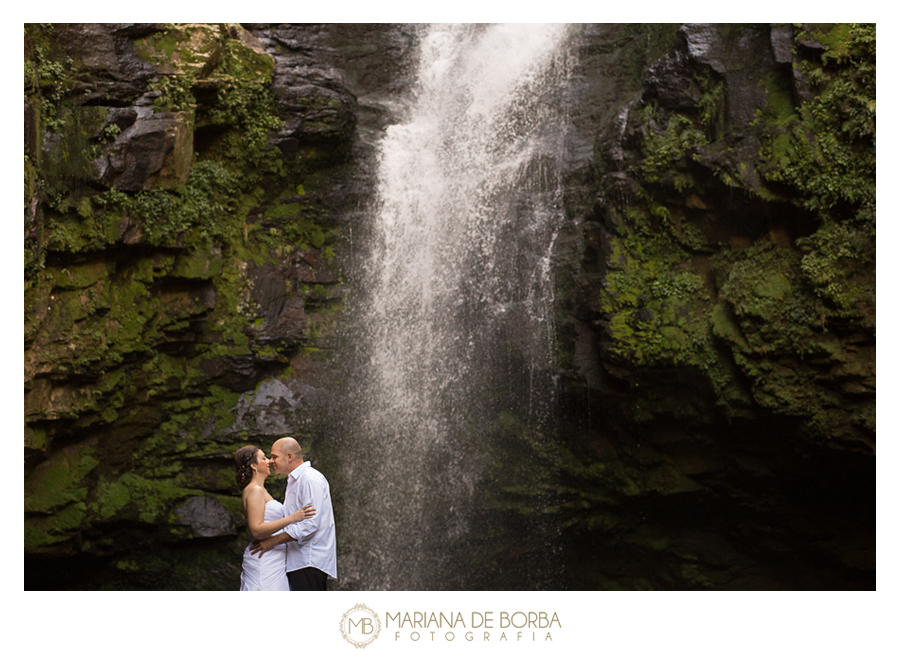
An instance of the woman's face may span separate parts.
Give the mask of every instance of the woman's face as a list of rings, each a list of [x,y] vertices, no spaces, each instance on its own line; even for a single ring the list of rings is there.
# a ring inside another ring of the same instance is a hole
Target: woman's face
[[[267,477],[270,473],[269,461],[262,450],[259,450],[257,454],[257,472]]]

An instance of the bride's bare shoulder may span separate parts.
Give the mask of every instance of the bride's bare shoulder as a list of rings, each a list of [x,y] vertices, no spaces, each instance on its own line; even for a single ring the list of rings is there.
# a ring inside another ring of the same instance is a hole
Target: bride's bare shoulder
[[[263,502],[267,502],[273,498],[263,486],[255,484],[250,484],[242,491],[242,499],[245,504],[249,501],[254,500],[252,501],[262,500]]]

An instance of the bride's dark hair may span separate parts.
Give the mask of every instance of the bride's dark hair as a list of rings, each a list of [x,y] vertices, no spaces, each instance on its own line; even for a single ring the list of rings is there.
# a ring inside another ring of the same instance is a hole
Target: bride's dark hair
[[[257,463],[258,454],[260,449],[256,446],[252,445],[241,447],[235,454],[235,473],[236,481],[241,491],[249,484],[253,477],[253,472],[252,465]]]

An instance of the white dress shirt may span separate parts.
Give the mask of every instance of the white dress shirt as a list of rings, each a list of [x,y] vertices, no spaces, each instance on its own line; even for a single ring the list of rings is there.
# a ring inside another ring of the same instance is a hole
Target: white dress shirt
[[[310,461],[305,461],[288,475],[285,497],[285,515],[291,514],[311,502],[316,511],[313,517],[287,526],[284,531],[298,541],[287,542],[287,572],[309,567],[315,567],[327,574],[328,578],[333,580],[337,579],[335,524],[329,484],[326,478],[318,471],[311,467]]]

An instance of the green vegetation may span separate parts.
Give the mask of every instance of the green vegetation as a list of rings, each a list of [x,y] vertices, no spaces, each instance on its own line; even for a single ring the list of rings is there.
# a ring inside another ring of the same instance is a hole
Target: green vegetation
[[[769,175],[770,179],[792,185],[803,194],[802,205],[826,218],[847,215],[839,206],[846,204],[855,209],[852,219],[874,232],[875,212],[875,26],[853,24],[816,29],[808,36],[825,42],[828,46],[819,60],[805,60],[800,67],[815,95],[800,106],[799,115],[772,150],[770,155],[774,169]]]
[[[674,115],[669,117],[662,132],[654,130],[656,109],[655,105],[648,105],[642,112],[641,120],[645,130],[645,138],[642,144],[641,176],[647,183],[659,183],[664,175],[671,175],[674,170],[687,164],[682,161],[688,154],[690,150],[707,143],[706,134],[702,128],[695,125],[695,121],[683,115]],[[705,114],[701,121],[705,124],[708,120]]]
[[[95,100],[84,106],[87,75],[79,62],[61,57],[52,25],[26,25],[25,91],[38,119],[25,153],[25,227],[26,452],[41,466],[26,471],[26,552],[58,554],[74,550],[79,536],[94,525],[122,523],[158,524],[176,534],[185,532],[170,515],[179,500],[211,491],[223,491],[222,503],[235,514],[230,469],[221,457],[239,447],[196,440],[198,435],[230,429],[239,395],[215,377],[242,363],[255,364],[246,381],[286,369],[297,350],[315,348],[316,331],[301,346],[296,339],[258,342],[254,330],[265,325],[252,268],[280,267],[300,251],[329,264],[339,237],[317,197],[316,168],[329,160],[310,148],[291,158],[270,144],[270,135],[284,124],[270,90],[274,69],[271,57],[244,44],[235,25],[171,25],[133,43],[136,53],[158,71],[145,86],[157,115],[170,119],[178,134],[169,172],[134,192],[114,188],[98,175],[98,166],[120,146],[126,123]],[[95,438],[112,462],[62,456],[58,443],[72,433]],[[285,293],[302,294],[318,312],[310,324],[324,327],[339,304],[325,284]],[[51,383],[48,372],[64,384]]]
[[[793,186],[798,192],[795,203],[821,217],[821,227],[812,235],[797,242],[804,252],[801,268],[808,281],[825,304],[829,315],[864,317],[869,324],[874,322],[875,297],[874,264],[875,251],[876,153],[875,130],[875,72],[876,66],[875,25],[848,24],[833,26],[814,26],[810,33],[799,36],[823,42],[827,47],[819,60],[805,60],[800,67],[815,95],[800,106],[798,114],[779,135],[771,134],[763,154],[768,160],[767,179]]]
[[[758,83],[766,94],[751,126],[727,126],[724,111],[729,88],[702,67],[692,77],[700,98],[694,107],[675,111],[648,102],[628,123],[638,152],[628,171],[633,193],[609,207],[613,229],[607,249],[603,287],[597,303],[606,326],[605,354],[615,363],[654,368],[695,367],[727,416],[742,415],[758,405],[781,414],[805,418],[811,436],[866,439],[875,400],[847,402],[842,390],[868,391],[875,383],[868,369],[856,370],[857,385],[821,374],[822,363],[847,377],[845,366],[853,349],[832,328],[852,322],[861,329],[875,331],[875,26],[851,24],[794,29],[799,84],[782,72],[760,71]],[[719,226],[729,221],[727,205],[722,203],[736,192],[762,203],[791,204],[795,211],[780,210],[786,227],[723,245]],[[655,399],[651,384],[633,406],[636,419],[677,412]],[[760,146],[756,160],[749,159],[743,142],[750,130]],[[793,84],[806,85],[805,101],[795,105]],[[783,234],[799,224],[813,227],[791,239]],[[804,47],[809,40],[824,46]],[[840,422],[840,407],[848,408]]]
[[[690,269],[690,257],[686,252],[671,246],[663,235],[644,237],[634,233],[615,240],[611,260],[614,265],[607,276],[600,302],[600,309],[610,317],[609,332],[613,340],[611,353],[637,364],[650,365],[661,361],[674,364],[684,363],[692,358],[708,339],[707,325],[703,310],[710,297],[703,279]]]

